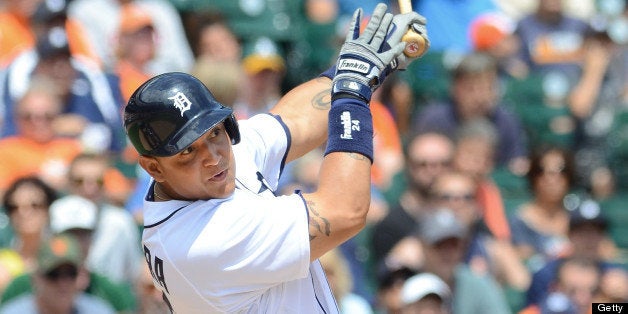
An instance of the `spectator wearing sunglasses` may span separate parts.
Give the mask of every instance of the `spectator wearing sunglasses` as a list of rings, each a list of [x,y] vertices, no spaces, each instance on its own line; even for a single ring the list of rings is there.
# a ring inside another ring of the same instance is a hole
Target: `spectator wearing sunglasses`
[[[385,196],[390,205],[390,210],[386,216],[373,227],[370,242],[373,254],[372,258],[379,263],[388,263],[387,267],[396,268],[403,265],[414,269],[419,266],[420,261],[407,260],[396,254],[398,252],[405,256],[417,256],[413,254],[407,254],[408,248],[416,246],[416,239],[411,237],[423,215],[430,210],[429,200],[431,187],[436,177],[451,167],[451,163],[455,148],[453,141],[443,134],[435,132],[415,133],[410,139],[404,150],[404,159],[405,167],[395,178],[391,188],[385,192]],[[376,267],[384,267],[380,265]]]
[[[3,199],[3,218],[8,220],[8,225],[3,231],[0,253],[0,291],[4,290],[7,284],[16,276],[31,271],[35,268],[38,249],[42,242],[51,235],[49,227],[49,208],[51,204],[57,197],[57,192],[39,178],[34,176],[20,177],[12,183],[7,189]]]
[[[68,172],[68,186],[64,191],[69,196],[79,196],[93,202],[97,207],[95,227],[90,250],[86,263],[88,269],[106,276],[115,282],[128,284],[132,284],[139,278],[144,261],[140,241],[139,229],[132,215],[118,204],[107,192],[106,188],[112,177],[115,186],[115,173],[112,173],[110,160],[107,156],[90,153],[83,153],[78,155],[71,161]]]
[[[85,259],[89,253],[94,230],[97,220],[97,209],[95,204],[88,200],[78,196],[70,195],[54,201],[50,207],[50,229],[55,234],[66,234],[71,236],[79,243],[80,255],[80,261],[78,269],[78,284],[84,293],[101,298],[110,305],[119,313],[134,313],[136,309],[136,301],[134,292],[129,285],[119,284],[113,282],[107,277],[89,270],[85,266]],[[32,293],[34,286],[33,274],[25,273],[12,280],[2,294],[1,304],[5,304],[25,294]]]
[[[432,191],[435,207],[451,209],[456,218],[468,232],[463,262],[476,274],[493,278],[504,292],[510,307],[514,312],[520,309],[524,301],[525,295],[530,283],[531,274],[521,260],[509,239],[503,239],[495,236],[487,226],[482,205],[477,197],[478,184],[470,174],[453,170],[442,174],[435,180]]]
[[[51,81],[43,78],[36,78],[30,82],[28,90],[19,100],[13,109],[16,120],[17,134],[0,139],[0,192],[7,189],[8,185],[19,177],[30,175],[38,176],[55,189],[61,188],[65,181],[65,172],[70,162],[82,149],[80,141],[74,138],[62,137],[55,132],[55,122],[60,117],[63,106],[62,100],[56,91],[57,86]]]
[[[8,314],[17,313],[94,313],[98,314],[115,313],[115,310],[100,298],[82,292],[78,283],[79,268],[81,264],[81,258],[80,247],[76,239],[69,235],[58,235],[53,237],[40,248],[37,258],[37,267],[33,274],[32,280],[34,288],[33,293],[25,294],[5,304],[0,308],[0,312]]]

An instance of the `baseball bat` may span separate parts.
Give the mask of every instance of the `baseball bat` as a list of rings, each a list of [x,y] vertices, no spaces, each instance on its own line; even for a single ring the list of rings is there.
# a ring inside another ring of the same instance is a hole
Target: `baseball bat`
[[[406,46],[404,52],[407,57],[412,57],[412,58],[421,56],[425,52],[427,48],[425,38],[418,33],[411,27],[410,27],[402,38],[402,41],[406,42]],[[411,0],[398,0],[399,9],[401,14],[412,12],[412,7]]]

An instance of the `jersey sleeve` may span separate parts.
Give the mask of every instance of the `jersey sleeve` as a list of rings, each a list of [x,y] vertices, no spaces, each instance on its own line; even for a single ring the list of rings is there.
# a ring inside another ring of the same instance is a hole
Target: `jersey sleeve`
[[[252,158],[256,166],[271,186],[274,191],[277,187],[280,173],[283,169],[290,144],[290,134],[288,129],[279,117],[268,114],[259,114],[251,118],[238,121],[241,138],[241,142],[233,147],[236,159],[245,158]]]

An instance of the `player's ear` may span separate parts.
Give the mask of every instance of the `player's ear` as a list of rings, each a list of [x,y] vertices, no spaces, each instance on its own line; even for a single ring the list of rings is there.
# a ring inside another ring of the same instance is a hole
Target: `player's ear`
[[[160,165],[154,157],[148,156],[140,155],[138,161],[140,165],[149,175],[155,179],[155,181],[159,182],[163,181],[163,174]]]

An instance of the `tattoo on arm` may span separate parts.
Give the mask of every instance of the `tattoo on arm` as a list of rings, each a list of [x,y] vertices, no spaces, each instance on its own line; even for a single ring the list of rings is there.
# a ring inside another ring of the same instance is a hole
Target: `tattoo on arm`
[[[361,154],[355,153],[349,153],[349,155],[352,159],[359,160],[370,160],[367,157]]]
[[[313,97],[311,105],[315,108],[321,110],[327,110],[330,108],[331,102],[331,89],[327,88],[326,89],[321,91]]]
[[[310,213],[309,218],[309,225],[314,228],[318,232],[314,233],[310,233],[310,241],[314,240],[319,234],[322,234],[329,237],[331,227],[329,221],[324,217],[320,216],[320,213],[316,209],[316,204],[311,201],[307,201],[307,205]]]

